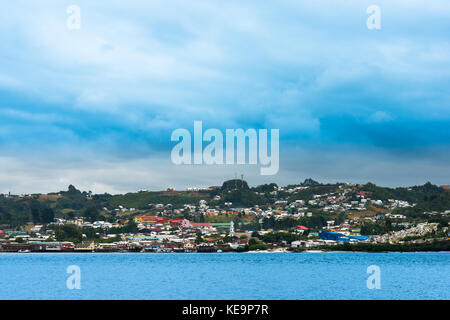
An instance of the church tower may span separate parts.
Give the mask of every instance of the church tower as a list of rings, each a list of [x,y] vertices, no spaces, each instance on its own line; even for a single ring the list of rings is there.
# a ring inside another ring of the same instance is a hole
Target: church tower
[[[234,236],[235,233],[234,228],[234,223],[232,220],[230,223],[230,227],[229,234],[230,236]]]

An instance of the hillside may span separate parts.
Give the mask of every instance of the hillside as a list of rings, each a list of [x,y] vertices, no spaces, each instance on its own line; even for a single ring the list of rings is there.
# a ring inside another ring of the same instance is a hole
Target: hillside
[[[105,217],[113,218],[117,212],[121,212],[123,216],[146,213],[151,214],[158,214],[155,205],[159,204],[166,205],[171,204],[173,208],[182,208],[185,204],[198,205],[200,200],[206,200],[211,207],[219,207],[224,208],[226,203],[232,203],[233,208],[248,208],[256,205],[262,207],[273,206],[276,201],[284,200],[290,203],[296,200],[310,201],[315,196],[333,194],[342,192],[343,188],[350,190],[342,201],[351,201],[357,199],[362,191],[368,198],[386,201],[390,199],[402,200],[417,204],[413,207],[395,209],[394,212],[412,216],[416,216],[428,211],[441,211],[450,209],[450,190],[428,183],[421,186],[394,188],[381,187],[369,182],[364,185],[322,184],[311,179],[307,179],[302,183],[281,188],[274,183],[251,187],[244,180],[233,180],[225,181],[220,188],[211,188],[211,190],[193,191],[158,191],[132,192],[120,195],[100,194],[93,194],[81,191],[70,185],[67,191],[47,194],[37,194],[24,196],[4,195],[0,196],[0,225],[22,225],[28,222],[41,223],[53,217],[69,217],[82,216],[93,210],[100,212],[105,212]],[[368,213],[387,212],[372,206],[367,206]]]

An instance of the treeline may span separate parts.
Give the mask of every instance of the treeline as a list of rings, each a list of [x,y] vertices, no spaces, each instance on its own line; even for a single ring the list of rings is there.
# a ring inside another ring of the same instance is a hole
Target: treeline
[[[106,206],[108,207],[117,208],[119,204],[128,208],[132,207],[138,209],[149,209],[149,203],[158,204],[171,204],[175,206],[181,206],[184,204],[197,205],[201,199],[209,199],[210,196],[208,192],[182,192],[174,194],[166,194],[163,192],[142,192],[138,193],[129,193],[122,195],[116,195],[111,198],[108,202]]]
[[[321,247],[321,249],[331,251],[342,251],[365,252],[406,252],[429,251],[450,251],[450,241],[445,240],[441,241],[435,240],[435,241],[424,243],[393,244],[374,244],[366,243],[352,244],[348,243],[326,246]]]
[[[119,234],[135,233],[139,231],[138,230],[137,226],[131,219],[127,224],[121,227],[107,229],[87,227],[80,227],[76,225],[72,224],[61,225],[48,225],[46,228],[42,229],[42,232],[46,232],[48,230],[54,230],[54,239],[49,240],[64,241],[68,241],[76,243],[79,243],[84,240],[90,240],[98,242],[107,242],[120,241],[120,237]],[[112,238],[104,239],[103,240],[102,236],[107,234],[116,234],[117,236]]]
[[[450,210],[450,191],[444,191],[443,193],[437,194],[425,195],[419,200],[417,202],[416,206],[407,208],[402,208],[396,209],[394,213],[398,213],[406,215],[410,217],[422,217],[424,212],[433,212],[431,211],[441,212],[446,210]]]
[[[381,219],[383,220],[379,220],[376,222],[363,222],[360,228],[360,234],[363,235],[379,235],[387,233],[393,231],[398,231],[404,229],[404,227],[397,225],[393,225],[392,221],[389,219]]]
[[[232,190],[221,193],[221,201],[218,203],[232,202],[233,207],[239,207],[241,206],[248,207],[256,205],[265,205],[273,203],[269,193],[262,195],[257,194],[250,190]]]
[[[411,203],[416,203],[422,201],[426,201],[426,197],[430,196],[434,196],[444,194],[449,194],[446,190],[440,187],[427,182],[427,183],[421,186],[415,186],[408,188],[405,187],[391,188],[377,186],[372,183],[368,183],[362,187],[362,191],[365,191],[370,193],[368,196],[372,199],[378,199],[383,201],[387,201],[389,199],[403,200],[407,201]]]
[[[30,202],[25,200],[21,199],[14,201],[8,198],[0,197],[0,224],[5,225],[17,226],[25,224],[27,222],[31,221],[31,211]]]
[[[265,230],[269,229],[278,230],[286,230],[294,228],[300,225],[304,226],[310,229],[320,229],[327,225],[327,221],[331,218],[328,214],[321,214],[317,213],[309,217],[303,217],[298,219],[288,218],[280,219],[276,219],[273,216],[269,217],[263,218],[261,228]]]
[[[40,202],[35,199],[21,199],[13,200],[9,198],[0,197],[0,225],[8,225],[14,227],[23,225],[28,222],[32,222],[37,224],[42,223],[48,223],[53,221],[55,216],[55,211],[45,203]]]
[[[265,243],[274,243],[285,242],[289,244],[293,242],[294,241],[301,240],[305,240],[308,238],[306,235],[302,235],[288,232],[272,232],[262,235],[256,235],[256,237]]]

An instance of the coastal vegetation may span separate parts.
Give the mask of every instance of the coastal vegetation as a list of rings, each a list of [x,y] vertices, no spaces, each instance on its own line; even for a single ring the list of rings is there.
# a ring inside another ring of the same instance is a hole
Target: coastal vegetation
[[[442,240],[440,241],[436,240],[436,241],[416,243],[390,244],[375,244],[369,243],[351,244],[347,243],[334,245],[330,246],[322,246],[320,250],[329,251],[342,251],[365,252],[417,252],[440,251],[450,251],[450,241],[446,240]]]

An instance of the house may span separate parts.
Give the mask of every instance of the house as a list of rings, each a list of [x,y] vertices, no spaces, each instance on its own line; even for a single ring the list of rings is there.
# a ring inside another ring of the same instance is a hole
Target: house
[[[316,241],[312,241],[308,240],[309,241],[300,240],[296,240],[298,241],[293,241],[291,244],[291,248],[298,249],[306,249],[320,246],[320,243]]]
[[[405,219],[406,217],[406,216],[399,214],[389,214],[389,216],[388,214],[389,218],[396,219]]]
[[[183,218],[179,219],[170,219],[169,222],[172,227],[176,227],[180,225],[185,219],[181,219]]]
[[[205,214],[207,216],[217,216],[219,215],[219,211],[215,209],[208,209]]]
[[[186,250],[195,250],[196,246],[194,243],[190,242],[187,242],[183,244],[183,248]]]
[[[170,219],[164,217],[152,216],[137,216],[133,218],[136,223],[158,224],[168,224]]]
[[[135,222],[138,223],[156,223],[156,217],[154,216],[135,216],[134,219]]]
[[[191,222],[191,224],[192,228],[199,229],[206,231],[212,231],[216,229],[209,223],[195,223]]]
[[[303,234],[304,232],[309,230],[310,229],[306,227],[301,225],[298,225],[296,228],[296,232]]]
[[[74,251],[83,252],[91,252],[95,250],[95,243],[92,241],[85,241],[80,244],[75,245]]]
[[[344,237],[344,234],[336,232],[321,232],[323,233],[319,233],[319,238],[322,240],[330,240],[337,241],[339,238]]]

